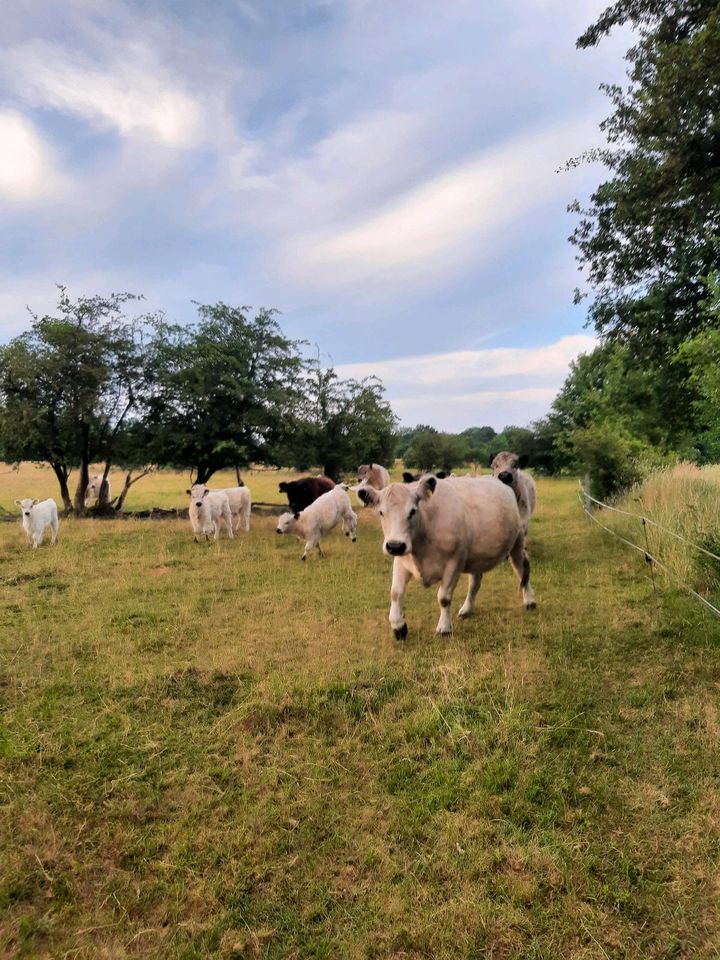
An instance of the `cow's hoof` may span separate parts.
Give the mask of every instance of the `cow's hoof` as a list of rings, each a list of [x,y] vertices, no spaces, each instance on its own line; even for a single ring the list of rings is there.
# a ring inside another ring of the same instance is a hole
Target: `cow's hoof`
[[[525,609],[528,610],[535,610],[537,607],[537,602],[533,600],[525,605]]]
[[[300,559],[301,559],[302,562],[306,561],[306,556],[302,555]]]
[[[406,640],[408,633],[408,628],[406,623],[399,628],[394,628],[394,635],[396,640]]]
[[[452,629],[445,630],[441,630],[439,629],[435,632],[440,636],[448,637],[452,635]]]

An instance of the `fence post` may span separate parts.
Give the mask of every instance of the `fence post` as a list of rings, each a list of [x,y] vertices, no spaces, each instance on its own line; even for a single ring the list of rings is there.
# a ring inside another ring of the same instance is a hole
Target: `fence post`
[[[583,487],[585,498],[585,512],[588,516],[591,515],[590,485],[590,473],[585,473],[583,480]]]

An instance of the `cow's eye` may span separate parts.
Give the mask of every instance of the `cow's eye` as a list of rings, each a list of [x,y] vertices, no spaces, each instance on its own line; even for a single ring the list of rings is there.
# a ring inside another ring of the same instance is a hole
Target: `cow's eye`
[[[379,514],[381,517],[384,516],[384,515],[382,510],[378,510]]]

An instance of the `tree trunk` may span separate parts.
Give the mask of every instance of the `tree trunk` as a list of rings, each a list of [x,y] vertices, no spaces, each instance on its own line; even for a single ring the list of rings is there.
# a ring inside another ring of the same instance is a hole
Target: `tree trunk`
[[[132,484],[132,476],[131,471],[128,471],[125,478],[124,486],[118,498],[114,508],[117,513],[121,511],[128,492]]]
[[[89,426],[84,423],[82,427],[83,439],[80,472],[74,500],[74,509],[77,517],[86,516],[85,500],[89,478],[89,464],[90,460],[89,441]]]
[[[115,512],[121,511],[128,493],[131,486],[138,481],[152,472],[154,468],[151,466],[144,470],[136,477],[132,479],[132,471],[128,471],[126,475],[123,488],[119,496],[114,503],[114,508]]]
[[[97,500],[97,513],[106,513],[111,512],[109,497],[110,489],[108,478],[111,465],[110,461],[106,461],[99,493]]]
[[[53,462],[51,466],[58,480],[64,509],[66,515],[72,512],[72,501],[68,487],[68,480],[69,472],[65,464]]]
[[[74,511],[77,516],[85,516],[86,512],[85,503],[85,499],[89,478],[89,465],[84,457],[81,465],[79,477],[74,499]]]
[[[210,478],[216,471],[216,469],[207,464],[202,464],[197,466],[197,474],[194,483],[197,484],[206,484]]]
[[[244,482],[242,479],[239,466],[236,465],[235,469],[236,471],[237,484],[239,487],[244,486]]]

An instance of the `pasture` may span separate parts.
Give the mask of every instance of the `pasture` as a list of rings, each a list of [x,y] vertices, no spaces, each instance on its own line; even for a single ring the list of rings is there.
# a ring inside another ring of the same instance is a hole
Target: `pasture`
[[[395,643],[387,622],[391,563],[381,555],[379,522],[359,506],[358,540],[354,546],[337,531],[323,543],[328,557],[300,563],[300,541],[274,534],[275,518],[253,516],[251,534],[194,545],[188,521],[65,520],[57,547],[29,550],[18,522],[0,524],[0,692],[1,700],[0,953],[9,957],[126,958],[486,958],[494,960],[718,957],[720,848],[720,625],[683,593],[665,589],[654,599],[644,563],[582,517],[574,481],[542,480],[530,541],[538,611],[524,612],[508,565],[485,576],[474,619],[456,621],[462,585],[453,602],[454,635],[436,638],[436,592],[412,584],[407,594],[408,641]],[[127,507],[186,506],[187,477],[158,473],[133,487]],[[276,472],[246,477],[255,500],[279,501]],[[0,476],[0,506],[27,494],[26,477]]]

